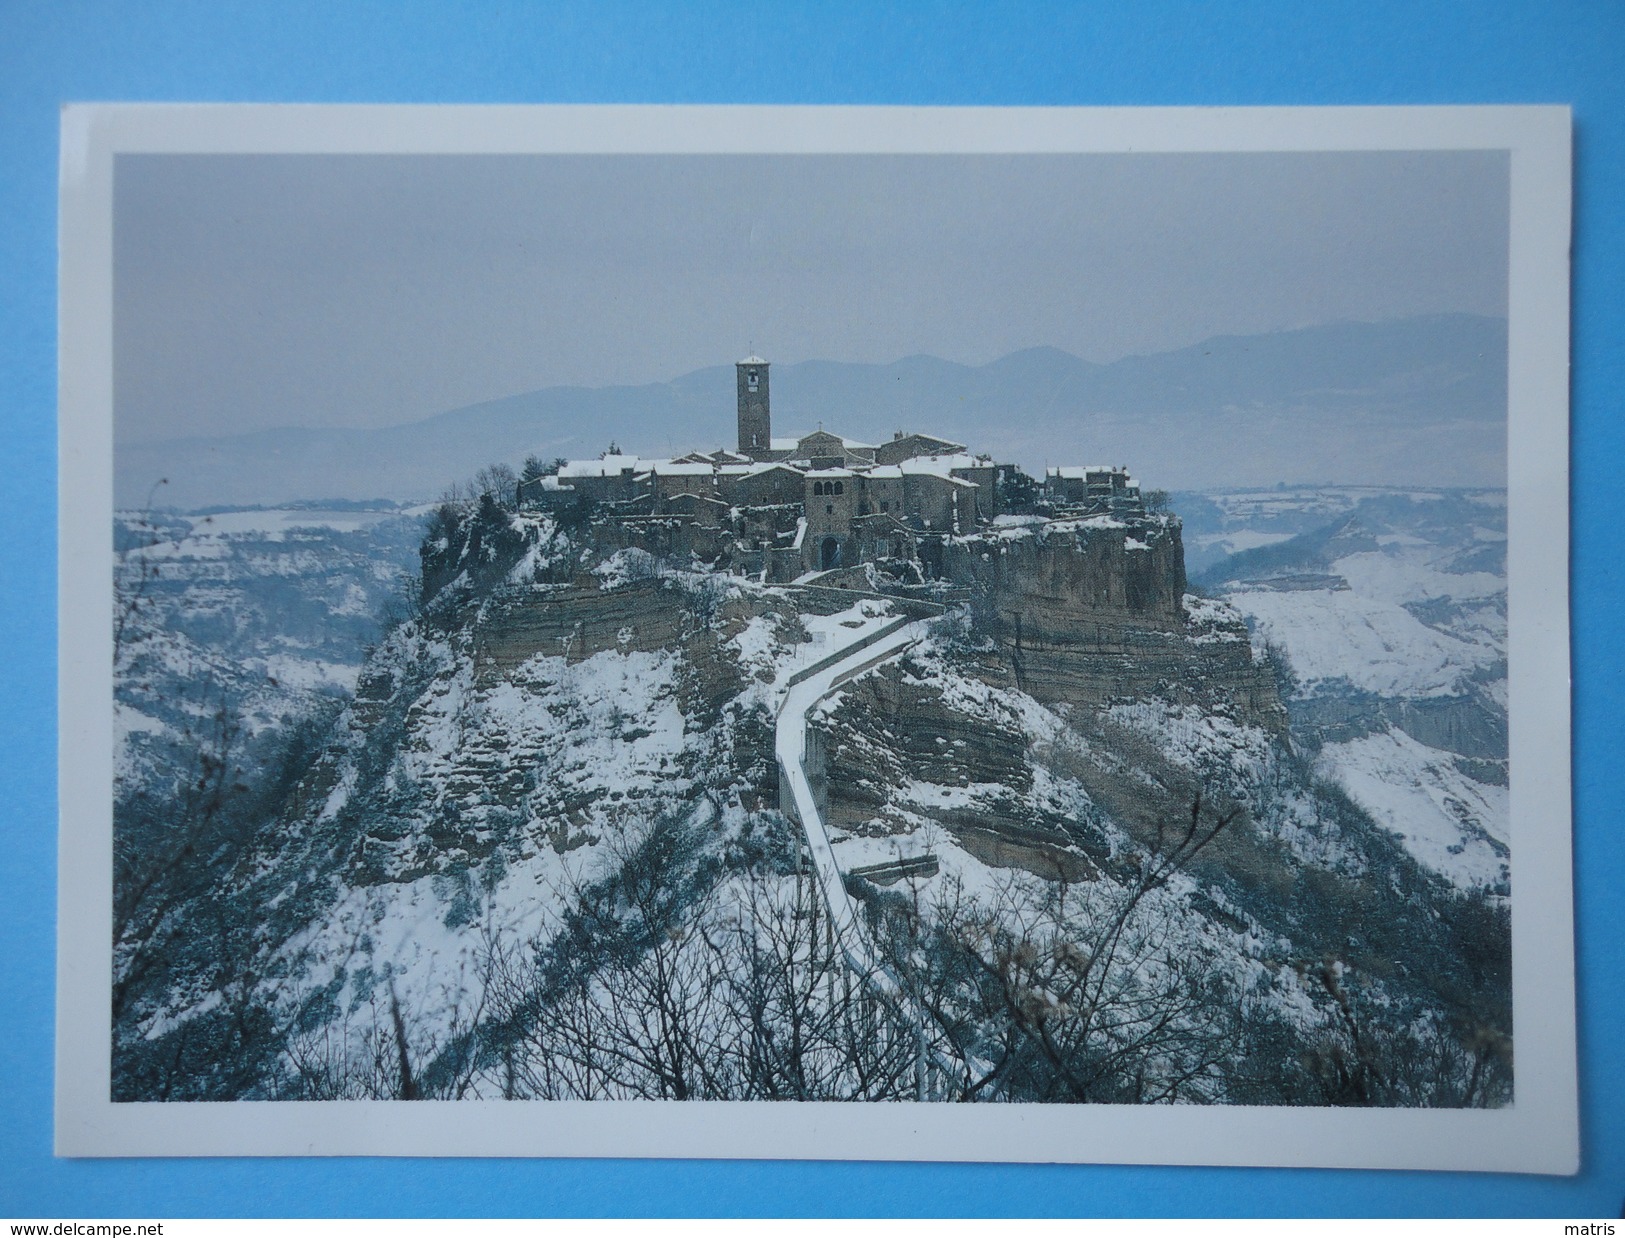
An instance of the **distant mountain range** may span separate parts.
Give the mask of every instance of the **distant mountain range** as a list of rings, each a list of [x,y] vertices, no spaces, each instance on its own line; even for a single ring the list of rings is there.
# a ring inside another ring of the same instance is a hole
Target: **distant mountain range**
[[[1047,464],[1126,463],[1148,487],[1191,489],[1300,483],[1492,486],[1504,484],[1507,350],[1505,319],[1437,314],[1377,323],[1341,323],[1258,335],[1217,337],[1186,349],[1095,364],[1054,348],[1026,349],[978,367],[917,355],[884,365],[821,361],[782,365],[771,371],[774,431],[783,436],[823,427],[875,442],[902,430],[930,431],[1037,471]],[[469,406],[409,424],[375,429],[284,428],[240,435],[119,445],[116,453],[117,505],[141,505],[160,477],[169,479],[158,502],[185,508],[222,503],[271,503],[324,498],[428,499],[495,460],[518,465],[525,456],[596,456],[613,441],[628,452],[658,456],[734,444],[734,371],[730,363],[699,370],[665,383],[603,388],[553,387]]]

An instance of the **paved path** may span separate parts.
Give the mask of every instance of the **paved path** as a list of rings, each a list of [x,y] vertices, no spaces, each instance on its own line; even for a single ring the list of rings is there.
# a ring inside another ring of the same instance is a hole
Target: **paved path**
[[[877,974],[881,970],[867,933],[846,890],[827,832],[808,782],[804,765],[808,713],[826,696],[847,680],[892,658],[920,639],[922,623],[903,620],[876,641],[835,660],[791,687],[779,711],[776,735],[776,753],[782,776],[788,779],[797,815],[805,833],[819,885],[834,926],[836,936],[850,965],[861,975]]]
[[[856,904],[846,892],[842,874],[806,775],[805,762],[808,715],[823,698],[854,677],[901,654],[924,635],[925,620],[896,619],[876,637],[873,630],[855,635],[849,651],[838,647],[792,684],[779,710],[776,729],[776,752],[780,773],[788,787],[811,854],[814,872],[833,925],[834,937],[848,966],[908,1019],[923,1028],[924,1015],[876,950]],[[964,1064],[934,1048],[928,1051],[939,1068],[955,1079],[964,1078]]]

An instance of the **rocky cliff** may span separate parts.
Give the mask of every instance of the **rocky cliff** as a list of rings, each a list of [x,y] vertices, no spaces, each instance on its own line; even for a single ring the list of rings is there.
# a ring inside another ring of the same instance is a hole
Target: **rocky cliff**
[[[1180,521],[1166,514],[1127,519],[1107,515],[1073,521],[1013,525],[951,542],[946,565],[951,578],[971,591],[969,621],[974,631],[994,643],[1015,685],[1046,703],[1098,710],[1117,702],[1154,698],[1211,708],[1275,732],[1285,731],[1286,719],[1271,668],[1254,654],[1242,617],[1230,608],[1187,595]]]

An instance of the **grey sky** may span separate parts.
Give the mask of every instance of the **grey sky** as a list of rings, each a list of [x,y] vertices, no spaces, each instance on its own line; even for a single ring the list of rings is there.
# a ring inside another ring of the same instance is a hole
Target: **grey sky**
[[[115,398],[118,436],[126,441],[239,432],[283,425],[376,426],[416,420],[453,407],[555,384],[603,385],[660,381],[755,350],[781,364],[816,358],[882,362],[921,352],[974,365],[1035,344],[1056,346],[1094,361],[1185,346],[1207,336],[1448,311],[1506,314],[1507,159],[1499,152],[1387,153],[1097,156],[119,156],[115,191]]]

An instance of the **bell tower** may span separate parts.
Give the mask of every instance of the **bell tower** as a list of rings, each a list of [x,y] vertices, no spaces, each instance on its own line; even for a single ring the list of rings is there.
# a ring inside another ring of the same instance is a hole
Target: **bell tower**
[[[738,435],[738,451],[758,460],[772,450],[769,392],[769,362],[753,354],[736,364]]]

